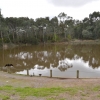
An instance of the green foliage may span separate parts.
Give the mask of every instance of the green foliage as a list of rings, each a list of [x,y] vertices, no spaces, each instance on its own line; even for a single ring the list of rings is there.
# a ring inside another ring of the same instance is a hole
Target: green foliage
[[[0,16],[1,20],[0,21],[0,32],[2,35],[2,37],[0,33],[0,41],[1,43],[1,38],[3,38],[5,40],[2,42],[7,43],[11,42],[14,43],[21,43],[38,44],[40,42],[56,42],[60,40],[63,40],[66,41],[66,38],[67,34],[71,34],[67,36],[67,41],[71,40],[71,38],[82,39],[100,39],[100,12],[94,12],[91,14],[89,14],[89,18],[87,17],[82,20],[83,21],[75,20],[74,19],[63,12],[61,12],[56,18],[56,16],[51,19],[48,17],[42,18],[36,18],[36,20],[33,19],[29,19],[28,17],[18,17],[20,18],[14,17],[10,17],[4,18],[1,14]],[[65,31],[64,29],[66,29],[66,33]],[[58,19],[59,17],[60,21]],[[65,40],[64,39],[65,37]]]
[[[4,38],[4,43],[9,43],[10,42],[8,38]]]
[[[2,39],[0,37],[0,43],[2,43]]]
[[[70,41],[72,39],[70,34],[69,33],[67,37],[68,41]]]
[[[55,35],[54,33],[53,37],[52,42],[57,42],[59,39],[56,33]]]
[[[84,30],[82,31],[83,39],[92,39],[92,33],[86,30]]]

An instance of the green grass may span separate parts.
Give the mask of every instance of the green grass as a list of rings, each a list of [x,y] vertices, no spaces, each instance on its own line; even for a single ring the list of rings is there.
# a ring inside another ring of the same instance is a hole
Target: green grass
[[[14,88],[11,86],[5,85],[7,86],[4,86],[0,87],[0,90],[12,90]]]
[[[69,95],[70,97],[77,96],[77,94],[83,97],[88,97],[89,95],[90,94],[86,92],[89,91],[87,92],[92,91],[95,93],[99,93],[97,92],[100,91],[100,86],[95,86],[91,88],[92,87],[75,87],[77,86],[73,87],[65,87],[67,88],[61,87],[43,87],[39,88],[29,87],[16,87],[5,85],[7,86],[0,86],[0,99],[5,100],[10,100],[10,96],[15,95],[13,96],[18,96],[23,99],[27,97],[34,96],[32,97],[41,98],[46,98],[46,100],[66,100],[66,99],[59,96],[64,94],[62,93]],[[95,96],[97,96],[97,98],[100,98],[100,95],[99,94]]]
[[[48,98],[50,99],[46,99],[49,100],[55,100],[55,98]],[[58,99],[61,100],[67,100],[65,99],[61,98],[63,99]]]
[[[75,95],[79,90],[82,90],[82,88],[78,87],[68,87],[67,89],[66,87],[66,92],[71,95]]]
[[[100,91],[100,86],[96,86],[92,88],[92,91]]]
[[[9,96],[1,95],[0,95],[0,98],[3,100],[7,100],[11,98]]]
[[[100,98],[100,95],[98,95],[96,96]]]
[[[43,97],[51,95],[60,93],[66,91],[64,89],[59,87],[55,88],[34,88],[27,87],[23,88],[16,88],[15,91],[19,93],[21,94],[19,95],[26,96],[30,96]]]
[[[25,88],[18,87],[6,86],[2,86],[1,88],[0,86],[0,91],[4,91],[9,94],[14,94],[12,93],[17,94],[23,97],[30,96],[40,97],[55,96],[59,95],[61,93],[66,93],[72,95],[74,95],[79,91],[77,90],[81,90],[81,88],[71,87],[64,88],[60,87],[56,87],[46,88],[47,87],[42,88],[38,88],[24,87]]]

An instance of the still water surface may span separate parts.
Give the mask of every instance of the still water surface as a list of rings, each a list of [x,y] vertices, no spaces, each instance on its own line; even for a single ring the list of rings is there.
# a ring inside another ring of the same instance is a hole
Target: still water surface
[[[80,72],[80,78],[100,78],[100,45],[89,45],[91,44],[85,45],[79,45],[81,44],[75,45],[68,45],[62,44],[56,45],[52,44],[50,45],[46,45],[28,46],[19,46],[15,48],[4,49],[0,49],[0,70],[7,71],[7,68],[4,66],[7,64],[13,64],[13,67],[10,67],[10,71],[14,73],[21,74],[27,74],[27,69],[29,70],[29,74],[32,75],[37,75],[42,74],[42,76],[49,76],[50,74],[50,69],[52,69],[53,75],[53,77],[60,77],[71,78],[75,78],[76,76],[76,71],[79,70]]]

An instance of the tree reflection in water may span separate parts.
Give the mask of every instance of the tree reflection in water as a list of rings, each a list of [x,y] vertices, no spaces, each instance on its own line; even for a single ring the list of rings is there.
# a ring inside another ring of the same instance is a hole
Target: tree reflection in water
[[[73,66],[74,65],[70,64],[64,60],[60,60],[59,63],[58,68],[60,71],[64,71],[68,69],[68,68],[72,68]]]
[[[84,62],[89,62],[89,65],[87,66],[94,68],[92,69],[99,68],[100,66],[100,56],[99,58],[100,52],[100,46],[98,45],[62,45],[57,45],[51,44],[53,45],[48,45],[42,46],[44,45],[32,46],[19,46],[15,48],[9,49],[4,50],[0,49],[0,64],[1,70],[5,70],[2,68],[5,64],[10,63],[14,65],[14,68],[10,70],[13,72],[15,72],[22,71],[28,68],[29,69],[33,68],[34,69],[37,65],[37,69],[46,69],[44,68],[50,69],[50,64],[54,64],[52,66],[52,68],[57,68],[61,71],[65,71],[69,68],[71,68],[75,66],[64,60],[67,58],[71,60],[81,59],[81,57]]]

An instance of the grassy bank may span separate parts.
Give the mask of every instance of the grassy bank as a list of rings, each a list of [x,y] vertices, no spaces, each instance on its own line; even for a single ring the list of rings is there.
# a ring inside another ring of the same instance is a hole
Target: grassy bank
[[[38,77],[32,77],[21,75],[11,74],[4,72],[0,71],[0,100],[100,100],[100,79],[60,79],[56,78]]]
[[[43,88],[25,87],[24,88],[20,87],[6,86],[8,85],[0,87],[0,98],[2,98],[2,100],[10,100],[15,97],[20,98],[17,100],[20,100],[28,98],[37,98],[37,99],[38,100],[38,98],[44,98],[43,100],[70,100],[66,98],[68,97],[71,98],[73,97],[71,96],[75,97],[79,96],[82,98],[79,100],[87,100],[85,99],[83,98],[86,97],[84,98],[91,96],[91,92],[90,91],[94,92],[95,94],[96,92],[96,98],[100,99],[100,94],[98,93],[100,89],[100,86],[95,86],[91,88],[91,87],[67,87],[66,88],[62,87],[51,87],[47,88],[49,87],[46,88],[46,87]],[[67,96],[64,96],[65,95]]]
[[[25,98],[31,96],[35,97],[39,97],[43,98],[41,97],[49,98],[53,97],[58,96],[63,93],[66,93],[70,95],[74,95],[77,94],[78,91],[83,89],[75,87],[71,88],[67,87],[69,88],[57,87],[45,88],[47,87],[42,88],[38,88],[24,87],[25,88],[17,87],[7,86],[3,86],[1,87],[0,88],[1,93],[0,96],[1,98],[6,100],[11,98],[9,97],[12,95],[16,95],[21,98]],[[6,95],[5,97],[4,95],[4,91]]]

